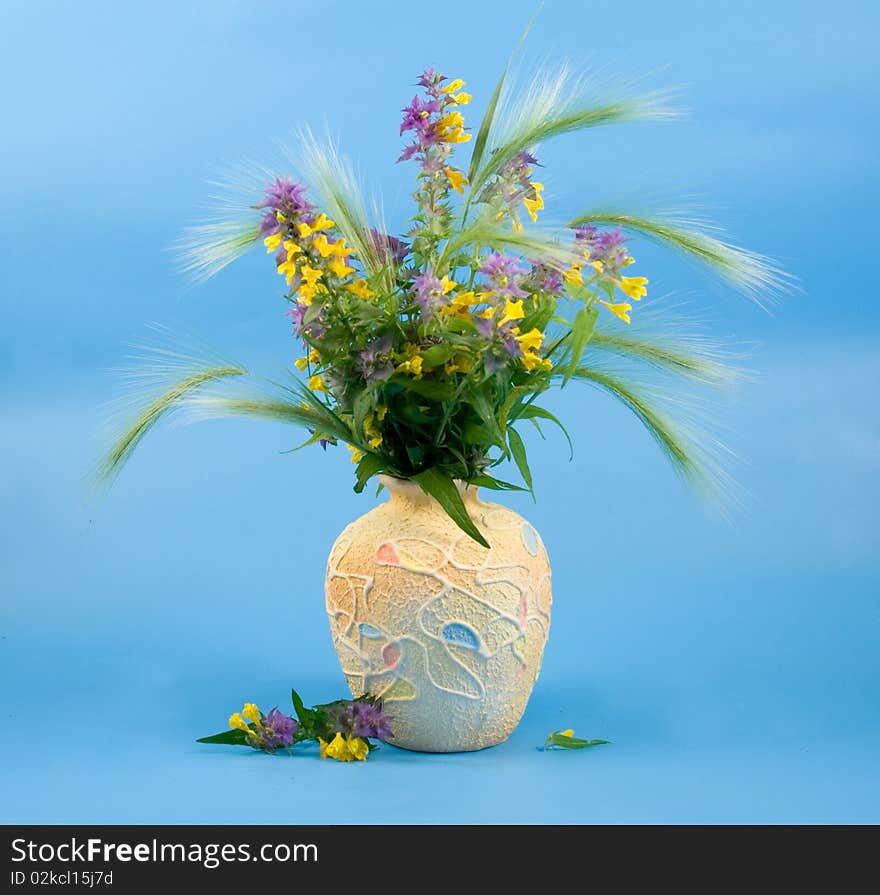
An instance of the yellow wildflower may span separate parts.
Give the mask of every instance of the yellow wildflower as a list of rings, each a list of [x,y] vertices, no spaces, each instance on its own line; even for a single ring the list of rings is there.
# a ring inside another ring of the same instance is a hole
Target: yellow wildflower
[[[552,370],[552,364],[550,360],[540,357],[537,353],[524,353],[520,359],[526,369],[530,371],[537,369],[544,370]]]
[[[573,262],[568,270],[563,272],[563,280],[570,285],[583,285],[583,279],[581,271],[583,265]]]
[[[271,253],[277,250],[282,241],[283,235],[281,231],[266,237],[263,241],[268,253]]]
[[[308,379],[308,387],[314,391],[329,393],[329,390],[326,386],[321,375],[319,374],[315,374]]]
[[[613,281],[621,290],[633,300],[638,301],[647,294],[646,284],[650,281],[644,277],[630,277],[623,276]]]
[[[369,745],[365,739],[357,737],[350,737],[348,741],[349,752],[354,760],[362,761],[366,760],[369,750]]]
[[[464,105],[468,104],[471,100],[473,96],[466,92],[462,91],[452,97],[453,103],[456,104]]]
[[[470,133],[466,133],[462,128],[455,128],[454,130],[449,132],[444,138],[447,143],[461,143],[469,141],[472,136]]]
[[[352,254],[354,254],[354,250],[346,246],[344,236],[331,244],[324,233],[320,233],[313,239],[313,245],[323,257],[327,257],[331,255],[342,257]]]
[[[333,257],[327,264],[327,268],[338,277],[342,279],[355,272],[355,268],[347,265],[342,257]]]
[[[464,187],[468,182],[463,172],[451,167],[444,167],[443,169],[444,173],[452,188],[459,194],[463,194],[464,190]]]
[[[230,728],[241,730],[247,733],[251,733],[251,730],[240,713],[236,712],[230,716],[228,721]]]
[[[301,273],[302,281],[298,291],[299,298],[306,304],[310,304],[313,297],[319,291],[317,282],[324,272],[317,268],[313,268],[304,263],[301,268]]]
[[[517,341],[524,352],[536,351],[540,348],[544,339],[544,334],[538,328],[534,328],[527,333],[517,336]]]
[[[453,111],[446,114],[438,120],[435,126],[437,135],[442,141],[455,143],[464,142],[471,139],[471,135],[464,132],[464,121],[463,117],[459,111]]]
[[[278,274],[285,276],[287,285],[289,287],[296,273],[296,262],[289,259],[278,265],[277,270]]]
[[[368,439],[368,443],[369,447],[374,449],[379,447],[383,441],[383,434],[376,424],[383,420],[387,412],[387,407],[383,405],[379,405],[376,409],[375,413],[371,411],[366,414],[364,420],[364,432]]]
[[[541,193],[544,189],[543,185],[534,181],[531,185],[534,192],[534,198],[523,197],[522,202],[527,210],[533,223],[537,221],[537,212],[544,208],[544,202]]]
[[[345,736],[341,733],[337,733],[333,740],[328,743],[319,738],[321,758],[329,758],[344,762],[365,760],[369,751],[369,747],[366,740],[357,737]]]
[[[451,280],[445,274],[441,281],[441,288],[442,294],[446,295],[456,287],[457,283]]]
[[[309,353],[308,360],[314,364],[320,362],[320,354],[316,349],[312,348]]]
[[[248,703],[244,707],[242,713],[244,717],[253,722],[256,723],[260,721],[260,713],[256,704]]]
[[[346,444],[347,448],[352,452],[351,462],[355,464],[359,463],[361,459],[365,456],[365,452],[355,447],[350,444]],[[323,756],[323,750],[322,752],[322,758]]]
[[[444,87],[440,88],[440,92],[448,94],[457,92],[467,83],[461,79],[453,79],[449,84]]]
[[[347,284],[345,288],[359,298],[364,299],[375,297],[376,293],[370,289],[366,281],[364,280],[358,280],[348,284]]]
[[[283,240],[283,247],[286,251],[287,255],[287,261],[291,260],[294,256],[302,251],[301,247],[292,239]]]
[[[294,362],[296,367],[301,371],[305,370],[307,368],[309,361],[308,357],[303,357],[298,359]]]
[[[468,373],[471,367],[470,359],[464,355],[457,355],[445,364],[444,369],[447,374],[451,374],[457,372],[461,372]]]
[[[628,303],[610,303],[601,299],[599,302],[620,319],[627,323],[632,322],[628,313],[632,308],[632,305]]]
[[[505,304],[503,316],[499,322],[499,326],[511,321],[523,319],[525,315],[522,300],[516,301],[512,301],[508,298]]]
[[[574,730],[572,729],[566,729],[568,730],[561,731],[560,734],[561,736],[572,737],[574,736]]]
[[[490,306],[481,311],[476,316],[483,319],[489,319],[493,317],[497,309],[493,306]]]
[[[329,229],[335,226],[335,222],[327,218],[325,214],[321,211],[311,225],[304,222],[298,224],[298,230],[303,238],[323,230]]]
[[[602,262],[598,260],[590,262],[590,266],[599,273],[603,273],[604,269],[604,266]]]
[[[483,298],[478,298],[474,291],[457,292],[452,298],[451,305],[457,307],[470,307],[481,302]]]
[[[421,356],[416,355],[401,363],[395,368],[397,372],[407,372],[412,374],[418,379],[422,373],[423,360]]]

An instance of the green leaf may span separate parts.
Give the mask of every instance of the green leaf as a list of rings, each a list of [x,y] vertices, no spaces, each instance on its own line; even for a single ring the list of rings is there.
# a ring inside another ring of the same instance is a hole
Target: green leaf
[[[580,309],[576,315],[572,325],[571,348],[571,358],[562,382],[563,387],[567,384],[578,367],[586,346],[592,335],[598,315],[598,311],[594,306]]]
[[[535,420],[536,418],[541,419],[545,419],[555,424],[560,428],[568,443],[570,450],[570,459],[573,458],[573,443],[569,433],[565,427],[557,417],[549,411],[537,405],[531,404],[523,408],[519,413],[517,418]]]
[[[249,745],[246,733],[238,729],[231,729],[220,733],[206,737],[197,739],[195,742],[212,744],[233,745],[241,745],[245,746]]]
[[[354,424],[354,429],[359,437],[363,437],[363,429],[365,416],[372,408],[375,396],[375,389],[372,387],[368,387],[355,396],[352,408]]]
[[[530,391],[529,387],[521,386],[512,387],[507,396],[498,413],[497,419],[502,433],[506,432],[508,421],[508,417],[516,401],[524,394]]]
[[[454,522],[466,533],[481,545],[487,548],[491,546],[478,529],[469,515],[458,489],[452,479],[433,467],[411,477],[425,493],[435,498]]]
[[[600,745],[610,744],[610,741],[600,739],[588,740],[562,734],[563,733],[554,732],[550,734],[545,742],[545,749],[549,747],[554,747],[572,750],[587,748]]]
[[[501,76],[494,90],[480,125],[474,144],[469,170],[468,179],[473,180],[474,174],[478,169],[485,151],[492,124],[507,75],[511,64],[525,41],[528,34],[537,15],[537,12],[528,23]]]
[[[507,449],[505,439],[494,413],[490,402],[484,391],[480,389],[474,391],[468,396],[469,402],[479,416],[490,436],[491,442],[499,447],[506,453]]]
[[[384,469],[384,462],[378,455],[367,452],[359,462],[356,469],[356,474],[357,480],[353,490],[357,493],[361,493],[364,489],[366,484],[371,477]]]
[[[514,428],[510,427],[507,432],[508,441],[513,458],[531,494],[534,498],[532,475],[528,464],[526,451],[524,443],[520,435]]]
[[[448,344],[440,344],[433,346],[422,353],[423,363],[429,367],[436,367],[445,363],[453,355],[453,348]]]
[[[482,446],[492,444],[492,437],[486,427],[472,421],[468,421],[464,426],[463,431],[464,438],[468,444]]]
[[[454,388],[451,382],[438,382],[430,380],[418,379],[402,374],[396,374],[388,381],[403,386],[405,390],[436,401],[444,401],[452,397],[454,393]]]
[[[295,689],[291,689],[291,698],[295,713],[300,723],[305,725],[307,721],[306,711],[303,701]]]
[[[502,491],[516,491],[523,492],[529,490],[520,486],[506,482],[491,476],[485,475],[476,475],[467,480],[469,484],[487,488],[491,490]]]

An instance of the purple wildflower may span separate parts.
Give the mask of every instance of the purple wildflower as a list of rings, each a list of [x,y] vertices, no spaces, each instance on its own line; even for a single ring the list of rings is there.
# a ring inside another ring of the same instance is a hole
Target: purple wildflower
[[[502,341],[505,349],[512,358],[520,357],[523,353],[522,349],[516,337],[511,333],[503,336]]]
[[[525,273],[527,269],[523,265],[521,259],[514,256],[506,256],[496,251],[491,255],[484,259],[483,263],[479,269],[481,273],[492,279],[508,278],[520,274]]]
[[[292,744],[299,725],[296,720],[275,708],[271,710],[265,720],[266,738],[271,739],[273,747],[286,747]]]
[[[409,251],[409,245],[403,241],[388,234],[381,233],[375,228],[370,228],[370,238],[383,260],[387,263],[392,262],[398,265],[402,264]]]
[[[287,315],[292,318],[294,325],[294,334],[298,337],[302,336],[303,328],[303,320],[307,309],[307,305],[301,301],[297,301]]]
[[[341,702],[329,707],[330,712],[334,717],[336,731],[355,737],[376,739],[387,741],[393,737],[392,728],[392,718],[386,714],[381,701],[364,701],[357,700]]]
[[[490,282],[488,289],[505,298],[518,299],[524,298],[529,294],[520,287],[519,278],[528,271],[521,260],[514,256],[507,256],[495,251],[485,259],[479,270],[484,275],[488,277]]]
[[[438,278],[434,274],[429,267],[425,272],[416,277],[413,282],[414,299],[421,309],[424,315],[431,316],[442,306],[448,302],[444,290],[443,282]]]
[[[432,68],[430,68],[423,71],[418,80],[417,84],[422,87],[430,91],[435,89],[444,81],[449,79]]]
[[[542,290],[552,294],[559,294],[562,290],[564,281],[561,272],[557,269],[541,261],[532,261],[532,267],[528,277],[530,283],[534,284],[534,288]]]
[[[404,114],[400,128],[400,136],[410,130],[415,131],[422,146],[433,130],[433,122],[431,115],[438,113],[441,107],[439,100],[423,100],[416,96],[407,107],[402,110]]]
[[[283,226],[278,219],[279,214],[288,219],[311,213],[315,210],[314,206],[306,200],[304,195],[306,188],[300,181],[293,181],[285,177],[280,177],[269,183],[266,188],[263,201],[255,207],[266,210],[260,222],[260,233],[264,236],[268,236],[278,232]]]
[[[364,378],[367,382],[383,381],[389,378],[394,372],[391,352],[393,344],[393,338],[390,333],[371,341],[358,355],[358,366]]]
[[[320,339],[326,334],[326,327],[324,321],[324,309],[321,308],[317,317],[306,324],[304,318],[309,306],[303,302],[298,300],[294,305],[286,314],[293,319],[294,327],[294,335],[298,337],[306,335],[313,339]],[[296,287],[296,279],[294,282],[294,290]]]
[[[619,226],[613,230],[602,230],[590,223],[575,227],[575,241],[589,251],[589,260],[602,262],[605,272],[613,274],[628,262],[629,254],[623,244],[628,241],[623,235],[622,230]]]
[[[509,213],[515,223],[519,221],[518,205],[524,199],[534,199],[536,194],[531,178],[533,165],[539,164],[536,157],[526,150],[516,154],[501,167],[494,178],[481,192],[479,201],[493,206],[500,211]]]

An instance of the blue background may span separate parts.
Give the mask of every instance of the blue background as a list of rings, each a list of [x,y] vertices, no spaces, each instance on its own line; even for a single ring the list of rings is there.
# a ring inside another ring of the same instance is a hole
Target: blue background
[[[541,531],[554,563],[554,624],[543,673],[522,724],[506,745],[477,755],[423,756],[384,747],[364,767],[321,762],[312,753],[276,758],[194,744],[248,699],[268,708],[295,684],[310,702],[337,697],[345,689],[328,636],[322,594],[324,559],[337,532],[374,500],[351,492],[351,468],[343,452],[283,455],[298,433],[261,423],[217,422],[154,434],[104,500],[91,493],[85,477],[102,443],[95,434],[129,343],[155,320],[271,371],[290,361],[295,350],[270,266],[254,255],[195,292],[185,288],[166,251],[203,198],[214,166],[264,156],[301,121],[329,127],[383,193],[391,222],[403,225],[412,171],[396,165],[398,116],[422,67],[433,64],[468,81],[473,125],[533,6],[531,2],[358,3],[212,2],[6,4],[0,44],[0,80],[4,85],[0,280],[2,284],[0,469],[2,736],[2,820],[9,822],[571,822],[880,822],[878,643],[879,307],[874,290],[877,125],[876,5],[865,2],[700,4],[631,2],[593,12],[581,2],[548,2],[528,42],[530,56],[593,62],[625,75],[656,71],[648,85],[681,84],[692,116],[679,124],[629,125],[563,138],[543,150],[549,219],[562,220],[599,196],[697,197],[741,242],[779,258],[804,288],[767,315],[654,248],[633,247],[658,296],[674,290],[708,313],[719,336],[752,346],[748,363],[760,376],[715,408],[739,457],[746,506],[725,523],[681,488],[637,423],[601,394],[572,388],[553,400],[571,425],[578,449],[571,465],[560,438],[530,439],[539,501],[511,500]],[[536,751],[549,730],[567,727],[614,744],[580,754]]]

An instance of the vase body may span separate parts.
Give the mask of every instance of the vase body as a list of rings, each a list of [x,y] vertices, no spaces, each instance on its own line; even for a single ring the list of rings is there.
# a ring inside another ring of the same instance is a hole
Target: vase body
[[[352,694],[381,696],[393,720],[394,746],[429,752],[473,751],[504,742],[520,720],[540,668],[550,624],[551,576],[548,556],[536,529],[511,509],[481,500],[475,487],[460,487],[468,512],[491,546],[489,550],[472,540],[414,483],[382,476],[391,498],[350,524],[336,540],[327,563],[326,601],[333,640]]]

